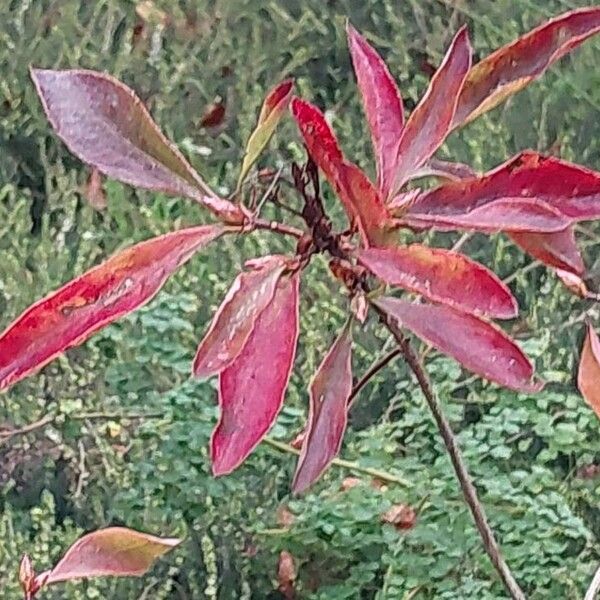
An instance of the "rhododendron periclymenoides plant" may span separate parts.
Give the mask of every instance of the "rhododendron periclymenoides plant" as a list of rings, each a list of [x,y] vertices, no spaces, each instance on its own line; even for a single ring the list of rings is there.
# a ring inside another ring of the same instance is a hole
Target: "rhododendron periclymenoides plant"
[[[32,78],[50,123],[70,150],[99,172],[132,185],[190,199],[204,205],[218,222],[180,230],[128,247],[28,308],[0,335],[0,388],[4,389],[36,371],[70,347],[82,343],[96,331],[151,300],[172,273],[202,249],[227,235],[250,235],[258,229],[289,237],[297,246],[289,254],[253,257],[236,277],[198,347],[191,371],[198,377],[218,376],[219,420],[211,440],[212,469],[217,476],[232,471],[253,451],[275,421],[283,403],[296,352],[302,274],[316,253],[328,255],[332,273],[350,295],[348,321],[330,347],[308,388],[309,416],[293,489],[305,490],[320,476],[339,450],[353,393],[352,336],[367,318],[378,318],[390,330],[410,332],[482,377],[517,391],[532,392],[542,388],[529,359],[494,320],[514,319],[519,309],[510,289],[486,267],[457,252],[418,243],[398,244],[398,231],[459,230],[506,233],[520,248],[549,266],[582,278],[585,269],[574,239],[574,223],[600,217],[600,173],[528,150],[481,176],[467,166],[438,160],[434,155],[449,134],[494,107],[542,74],[546,68],[600,30],[600,7],[574,11],[552,20],[474,64],[467,29],[458,31],[421,101],[407,118],[396,82],[380,56],[350,24],[347,30],[350,53],[373,144],[376,182],[345,156],[322,112],[303,98],[293,97],[293,80],[285,80],[268,94],[244,155],[236,192],[226,199],[215,194],[175,146],[166,139],[134,92],[110,76],[91,71],[32,69]],[[251,207],[244,200],[258,179],[247,176],[289,106],[311,160],[303,167],[291,166],[296,191],[303,202],[301,226],[261,219],[262,201]],[[317,166],[345,208],[350,226],[346,232],[336,232],[322,205]],[[406,183],[424,176],[437,178],[438,187],[406,190]]]

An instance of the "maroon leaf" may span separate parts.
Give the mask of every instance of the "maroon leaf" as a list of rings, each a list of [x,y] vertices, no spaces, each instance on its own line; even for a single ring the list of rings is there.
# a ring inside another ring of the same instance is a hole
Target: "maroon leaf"
[[[549,21],[513,42],[499,49],[471,68],[464,83],[454,118],[453,126],[458,127],[474,119],[496,106],[510,96],[518,92],[539,76],[550,66],[560,58],[600,30],[600,7],[580,9],[568,12]]]
[[[217,197],[186,160],[179,150],[166,139],[136,94],[115,78],[102,73],[84,70],[70,70],[60,71],[32,69],[31,75],[50,123],[72,153],[104,174],[132,185],[173,195],[189,197],[203,204],[224,221],[238,224],[243,222],[243,215],[238,207],[226,200]]]
[[[499,318],[514,318],[518,312],[518,305],[507,286],[492,272],[482,265],[457,252],[417,244],[387,248],[373,248],[360,250],[357,255],[359,262],[366,267],[375,275],[387,283],[421,294],[430,300],[452,305],[467,312],[486,315]]]
[[[161,538],[120,527],[112,527],[93,532],[82,537],[69,548],[63,557],[52,570],[37,576],[45,585],[76,579],[103,576],[140,576],[147,572],[155,560],[182,542],[174,538]]]
[[[289,277],[282,277],[279,281],[273,300],[257,319],[253,330],[245,346],[234,362],[219,375],[219,405],[221,410],[220,419],[211,439],[211,455],[214,475],[221,475],[231,472],[252,452],[273,424],[281,408],[293,365],[298,334],[298,298],[299,274]]]
[[[377,186],[379,190],[389,190],[393,182],[393,178],[396,167],[396,157],[404,123],[403,107],[399,90],[385,63],[377,53],[368,43],[349,23],[347,29],[348,42],[358,85],[362,98],[364,109],[370,128],[377,166]]]
[[[294,493],[300,493],[308,489],[321,475],[339,452],[347,423],[348,403],[352,389],[351,350],[352,343],[351,322],[349,321],[332,346],[319,367],[310,385],[310,399],[308,423],[292,486]]]
[[[510,231],[527,231],[530,224],[532,231],[560,231],[566,228],[556,216],[557,212],[563,215],[562,223],[600,218],[600,173],[573,164],[554,157],[544,156],[532,151],[525,151],[479,178],[473,178],[448,183],[423,194],[409,206],[405,216],[409,222],[434,224],[449,227],[462,227],[482,223],[488,228],[494,221],[499,229]],[[524,207],[519,210],[520,202]]]
[[[576,244],[573,228],[569,227],[564,230],[554,233],[536,233],[532,232],[520,233],[513,232],[508,235],[516,244],[533,257],[550,266],[579,275],[583,273],[585,268],[580,254]]]
[[[380,195],[364,173],[354,164],[345,160],[335,136],[320,110],[308,102],[295,97],[292,101],[292,112],[305,142],[308,153],[323,173],[340,198],[347,214],[352,224],[357,223],[366,246],[372,242],[377,243],[388,219],[388,215]]]
[[[600,416],[600,341],[591,324],[588,324],[586,336],[582,350],[578,373],[578,387],[583,397],[588,404],[594,411],[599,418]]]
[[[471,49],[466,28],[464,26],[456,35],[442,63],[432,79],[429,88],[419,104],[410,116],[403,131],[398,147],[396,162],[397,167],[392,188],[383,190],[384,199],[394,196],[417,169],[429,159],[444,141],[450,131],[458,99],[465,77],[471,66]]]
[[[468,369],[484,378],[517,391],[528,392],[540,391],[542,383],[532,381],[534,370],[532,364],[519,348],[503,331],[476,317],[459,311],[449,306],[421,304],[414,304],[391,297],[383,297],[375,301],[376,305],[387,315],[441,352],[452,357]]]
[[[241,352],[251,334],[257,319],[273,298],[278,281],[286,265],[280,257],[266,257],[268,259],[252,270],[240,273],[237,277],[218,310],[207,333],[199,345],[193,364],[193,376],[204,378],[219,373],[229,366]]]
[[[125,249],[31,306],[0,335],[0,389],[5,388],[44,366],[55,357],[67,349],[82,343],[95,332],[146,303],[156,294],[170,275],[180,266],[192,257],[195,252],[224,233],[221,226],[202,226],[177,231],[145,241]]]

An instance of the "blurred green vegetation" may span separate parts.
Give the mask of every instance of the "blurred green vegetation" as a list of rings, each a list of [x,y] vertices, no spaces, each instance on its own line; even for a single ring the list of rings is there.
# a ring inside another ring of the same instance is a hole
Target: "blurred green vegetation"
[[[15,575],[20,555],[27,550],[40,570],[48,567],[81,532],[116,523],[159,534],[185,536],[185,543],[140,580],[92,581],[46,591],[45,598],[192,599],[277,598],[276,567],[280,550],[292,552],[298,567],[299,599],[505,598],[504,593],[485,555],[424,402],[400,361],[370,383],[354,409],[342,457],[408,480],[413,485],[373,485],[369,478],[335,466],[307,496],[293,500],[288,492],[295,459],[262,444],[234,475],[213,479],[206,449],[216,417],[214,383],[189,380],[189,367],[195,345],[243,259],[288,248],[288,242],[264,235],[226,240],[188,263],[148,306],[92,338],[0,397],[0,423],[19,427],[54,413],[55,421],[0,446],[0,589],[7,600],[20,599]],[[108,208],[96,212],[82,193],[87,171],[50,132],[28,76],[28,67],[83,67],[108,71],[132,86],[210,184],[227,193],[235,184],[243,147],[266,89],[285,76],[295,75],[299,92],[328,109],[347,153],[372,171],[369,142],[343,36],[346,16],[380,49],[397,78],[409,110],[426,87],[429,65],[438,63],[454,31],[466,21],[480,57],[548,17],[585,3],[563,0],[423,0],[360,2],[356,0],[158,0],[146,20],[139,18],[134,0],[4,0],[0,5],[0,320],[2,327],[36,299],[129,243],[207,218],[191,203],[106,182]],[[599,480],[581,477],[582,469],[600,461],[600,424],[575,391],[573,374],[585,315],[598,323],[598,309],[571,296],[549,271],[532,263],[503,237],[472,236],[463,249],[507,278],[521,305],[521,318],[510,326],[550,384],[537,396],[517,395],[472,379],[451,361],[430,353],[428,365],[511,567],[531,598],[580,599],[600,558]],[[526,147],[554,153],[600,169],[600,41],[592,40],[520,95],[452,137],[439,154],[487,169]],[[303,283],[302,338],[292,384],[272,437],[289,441],[300,429],[306,410],[305,385],[343,321],[345,299],[317,260]],[[304,156],[290,120],[279,130],[260,166],[276,166]],[[383,332],[371,325],[360,335],[354,370],[359,374],[388,347]],[[381,523],[381,513],[401,502],[420,508],[416,526],[407,533]],[[600,229],[591,224],[578,233],[594,280]],[[226,121],[216,132],[199,126],[203,113],[216,99],[226,105]],[[342,492],[341,481],[352,474],[361,478],[360,485]],[[434,243],[450,245],[459,236],[438,236]]]

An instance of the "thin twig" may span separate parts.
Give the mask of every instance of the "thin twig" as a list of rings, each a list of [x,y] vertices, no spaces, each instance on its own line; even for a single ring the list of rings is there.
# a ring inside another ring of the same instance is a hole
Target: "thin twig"
[[[407,488],[412,487],[412,483],[400,477],[387,472],[362,466],[354,462],[335,458],[331,464],[338,467],[345,468],[352,471],[368,475],[372,477],[386,482],[400,485]],[[288,444],[281,442],[270,437],[265,437],[263,440],[264,443],[280,451],[298,456],[300,451]]]
[[[394,349],[375,362],[365,373],[361,378],[354,386],[348,400],[348,406],[350,407],[355,398],[362,389],[375,375],[392,361],[392,360],[402,353],[400,348],[394,348]]]
[[[440,403],[435,394],[428,376],[418,356],[412,347],[409,340],[397,326],[389,319],[384,311],[374,304],[372,305],[397,341],[405,360],[415,376],[432,413],[447,450],[463,493],[483,542],[484,547],[508,592],[513,600],[525,600],[526,597],[511,572],[502,555],[498,544],[496,540],[463,459],[454,434],[445,416]]]
[[[261,219],[257,219],[253,221],[252,226],[253,229],[271,231],[299,239],[304,236],[304,232],[301,230],[276,221],[269,221]]]
[[[600,567],[598,567],[593,578],[591,583],[585,595],[584,600],[596,600],[598,593],[600,589]]]

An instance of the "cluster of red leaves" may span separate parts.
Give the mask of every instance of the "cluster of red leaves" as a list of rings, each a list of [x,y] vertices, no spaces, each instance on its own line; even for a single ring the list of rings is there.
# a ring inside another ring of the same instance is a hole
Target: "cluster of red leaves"
[[[222,224],[190,228],[155,238],[126,249],[30,307],[0,335],[0,390],[36,371],[60,353],[151,299],[169,276],[198,250],[225,234],[253,231],[258,218],[241,203],[242,182],[290,105],[309,154],[341,200],[353,230],[360,234],[360,242],[348,250],[347,263],[390,287],[422,296],[422,303],[385,295],[368,300],[374,309],[481,376],[517,391],[531,392],[541,388],[528,357],[491,319],[515,318],[519,307],[509,289],[486,267],[457,252],[418,244],[403,245],[396,242],[398,228],[504,232],[527,252],[577,282],[585,270],[573,234],[573,223],[600,217],[600,173],[528,150],[481,176],[467,166],[439,161],[433,155],[451,132],[489,110],[539,76],[551,64],[600,29],[600,7],[570,12],[545,24],[474,65],[466,28],[459,30],[425,94],[407,120],[404,115],[400,92],[384,61],[358,32],[348,25],[349,47],[373,142],[377,172],[376,184],[345,156],[322,112],[304,99],[292,98],[293,82],[288,79],[274,88],[265,99],[256,128],[248,141],[234,200],[220,198],[208,187],[175,146],[167,140],[133,92],[110,76],[90,71],[32,70],[32,77],[51,125],[73,153],[104,175],[151,190],[190,198],[205,205]],[[210,442],[214,474],[228,473],[246,459],[273,424],[282,406],[297,347],[300,276],[308,261],[302,256],[270,256],[250,261],[234,281],[197,350],[192,372],[199,377],[218,376],[220,419]],[[350,318],[322,361],[309,387],[309,416],[293,485],[295,491],[306,490],[321,474],[340,450],[352,391],[352,329],[357,325]],[[442,183],[431,190],[405,189],[407,183],[421,176],[439,177]],[[369,310],[363,294],[362,317]]]

